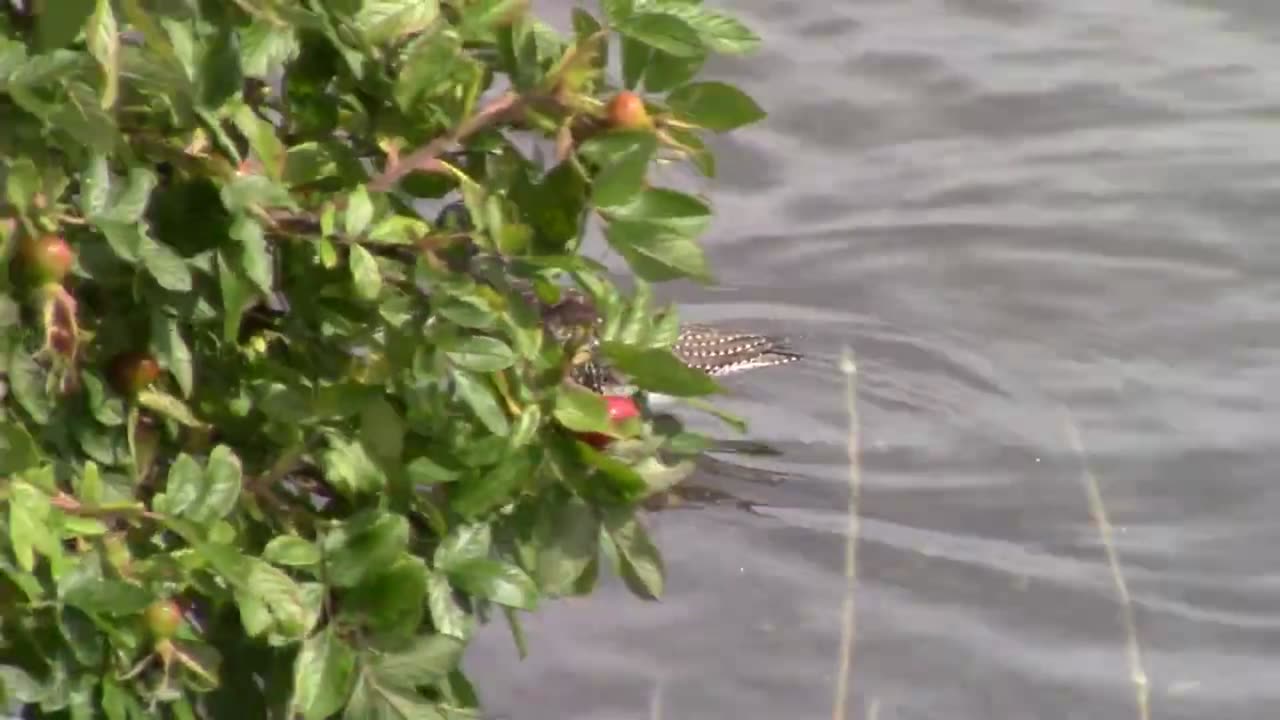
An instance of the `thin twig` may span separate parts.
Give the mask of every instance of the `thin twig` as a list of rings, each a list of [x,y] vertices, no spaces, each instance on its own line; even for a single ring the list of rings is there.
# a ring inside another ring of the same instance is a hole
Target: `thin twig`
[[[1127,655],[1131,680],[1134,686],[1138,720],[1150,720],[1150,689],[1137,632],[1132,601],[1112,537],[1112,529],[1097,479],[1089,467],[1079,430],[1069,411],[1063,407],[1064,428],[1069,444],[1077,454],[1082,467],[1081,480],[1085,490],[1091,513],[1104,548],[1120,605],[1122,622],[1126,635]]]
[[[857,370],[852,351],[846,347],[841,359],[840,368],[846,379],[846,401],[849,418],[849,432],[847,440],[847,447],[849,462],[849,497],[846,535],[845,568],[845,579],[846,583],[841,619],[842,635],[835,685],[832,720],[843,720],[847,717],[846,712],[850,670],[852,666],[856,631],[856,616],[855,593],[857,573],[857,552],[859,529],[859,503],[861,487],[860,440],[856,402]]]
[[[475,133],[503,119],[525,101],[523,97],[513,92],[508,92],[495,99],[471,117],[461,123],[454,131],[438,137],[404,157],[390,158],[382,173],[372,179],[367,186],[369,190],[377,192],[387,191],[404,176],[414,171],[432,169],[439,156]]]

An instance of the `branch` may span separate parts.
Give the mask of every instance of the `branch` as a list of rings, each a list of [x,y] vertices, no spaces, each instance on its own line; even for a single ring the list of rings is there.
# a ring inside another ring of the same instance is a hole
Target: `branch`
[[[433,140],[401,159],[391,155],[384,170],[370,181],[368,189],[375,192],[385,192],[406,175],[415,171],[436,169],[436,159],[455,145],[463,142],[472,135],[504,119],[507,115],[525,104],[525,99],[516,93],[508,92],[492,101],[474,115],[463,122],[454,130]]]

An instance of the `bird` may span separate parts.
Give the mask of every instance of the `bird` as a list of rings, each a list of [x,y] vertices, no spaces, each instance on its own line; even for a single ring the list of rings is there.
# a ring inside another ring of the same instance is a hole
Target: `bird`
[[[802,354],[791,349],[788,340],[781,336],[733,330],[706,323],[689,323],[681,326],[670,350],[679,361],[687,367],[717,378],[796,362],[805,358]],[[568,344],[577,341],[580,348],[578,361],[573,363],[570,375],[575,382],[596,392],[604,394],[626,383],[599,353],[599,338],[593,333],[602,321],[589,297],[575,288],[564,288],[558,302],[542,305],[541,312],[544,326],[557,341]],[[526,298],[532,299],[530,291],[525,291]]]

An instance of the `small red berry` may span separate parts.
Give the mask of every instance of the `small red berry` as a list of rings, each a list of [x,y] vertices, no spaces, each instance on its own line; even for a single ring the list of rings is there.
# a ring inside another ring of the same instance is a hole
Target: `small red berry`
[[[610,422],[612,426],[634,417],[638,417],[640,413],[635,403],[630,397],[622,396],[606,396],[606,400]],[[614,438],[602,433],[590,432],[578,434],[579,439],[597,449],[602,449],[613,442]]]
[[[642,98],[634,92],[622,91],[612,98],[607,107],[608,124],[611,128],[626,130],[643,130],[652,129],[653,122],[646,109]]]
[[[18,253],[25,270],[38,286],[50,283],[60,283],[70,270],[74,263],[75,255],[68,243],[59,235],[50,234],[37,237],[24,237],[20,243]]]
[[[162,640],[173,637],[181,625],[183,618],[181,609],[177,603],[172,600],[158,600],[146,608],[145,619],[148,630],[156,638]]]
[[[110,369],[113,385],[121,393],[127,395],[135,395],[156,380],[160,373],[159,365],[153,357],[146,353],[138,352],[128,352],[117,356],[112,360]]]

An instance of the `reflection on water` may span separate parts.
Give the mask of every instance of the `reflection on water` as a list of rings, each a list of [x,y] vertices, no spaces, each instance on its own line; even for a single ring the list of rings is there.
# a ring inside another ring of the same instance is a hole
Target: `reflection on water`
[[[707,244],[719,285],[664,287],[688,319],[790,334],[810,361],[726,380],[735,393],[722,404],[752,425],[740,438],[711,421],[701,429],[740,445],[720,446],[648,522],[668,564],[667,596],[658,604],[637,601],[612,577],[595,597],[551,605],[528,622],[530,658],[519,662],[502,625],[491,627],[468,657],[496,713],[517,719],[647,718],[659,696],[664,718],[828,718],[839,632],[846,497],[845,415],[837,357],[846,343],[858,354],[864,479],[854,717],[907,718],[1137,718],[1123,615],[1081,472],[1090,470],[1105,502],[1150,685],[1152,718],[1270,718],[1280,698],[1280,571],[1274,558],[1280,497],[1273,458],[1280,445],[1280,252],[1280,212],[1280,3],[1193,0],[842,0],[832,3],[732,0],[765,36],[766,51],[746,61],[716,61],[708,71],[748,89],[772,113],[765,124],[717,142],[722,176],[710,189],[720,212]]]

